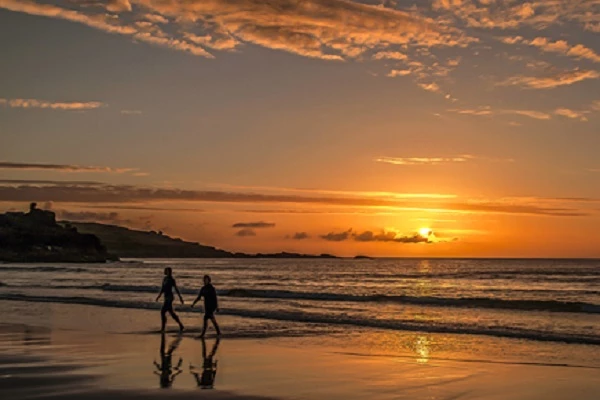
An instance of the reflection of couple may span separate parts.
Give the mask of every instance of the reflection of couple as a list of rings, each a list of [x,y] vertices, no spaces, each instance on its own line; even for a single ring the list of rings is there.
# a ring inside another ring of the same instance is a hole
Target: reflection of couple
[[[217,370],[217,360],[213,360],[216,354],[220,340],[217,338],[212,348],[211,352],[207,357],[206,350],[206,343],[203,337],[202,340],[202,352],[203,360],[202,371],[201,373],[197,372],[196,368],[190,364],[190,372],[195,378],[197,382],[198,387],[202,389],[212,389],[214,386],[214,381],[216,376]]]
[[[179,336],[172,342],[167,351],[165,351],[165,334],[161,334],[161,343],[160,347],[161,363],[153,362],[157,370],[153,372],[160,377],[160,388],[168,388],[172,386],[177,376],[183,372],[181,366],[183,361],[181,356],[174,367],[172,359],[174,351],[178,348],[183,336]],[[202,345],[202,352],[203,360],[202,371],[200,374],[194,366],[190,364],[190,373],[195,377],[198,386],[202,389],[212,389],[214,385],[214,381],[216,374],[217,362],[214,358],[218,349],[219,339],[217,339],[212,348],[211,352],[207,357],[206,348],[206,341],[201,337]]]
[[[182,336],[178,336],[171,344],[167,352],[165,352],[165,335],[163,331],[161,338],[161,343],[160,347],[161,363],[159,364],[154,360],[154,364],[158,370],[153,372],[160,377],[160,388],[168,388],[172,386],[177,375],[182,374],[181,366],[183,361],[180,357],[177,365],[173,368],[172,357],[173,353],[177,348],[182,340]]]

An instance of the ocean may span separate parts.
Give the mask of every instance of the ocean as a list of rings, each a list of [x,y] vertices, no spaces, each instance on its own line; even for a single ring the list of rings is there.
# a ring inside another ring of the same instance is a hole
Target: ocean
[[[250,321],[261,321],[254,324],[252,334],[259,337],[272,335],[305,336],[357,331],[419,332],[520,340],[560,345],[589,347],[597,356],[600,343],[600,260],[434,259],[385,259],[363,260],[327,259],[295,260],[263,259],[165,259],[161,260],[134,260],[105,264],[0,264],[0,300],[22,303],[62,303],[145,310],[161,308],[154,300],[160,288],[164,267],[171,266],[179,287],[188,305],[198,293],[204,274],[210,274],[220,297],[221,313]],[[241,325],[234,334],[251,334]],[[190,311],[189,306],[177,306],[184,314]],[[600,358],[592,362],[600,366]]]

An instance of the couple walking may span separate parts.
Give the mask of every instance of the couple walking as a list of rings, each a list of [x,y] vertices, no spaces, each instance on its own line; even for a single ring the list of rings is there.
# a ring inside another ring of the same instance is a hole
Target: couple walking
[[[181,304],[185,304],[180,292],[172,275],[172,268],[168,267],[163,270],[165,276],[162,283],[161,290],[156,299],[157,302],[164,294],[164,302],[161,311],[161,331],[164,333],[167,321],[166,315],[167,311],[171,316],[179,325],[180,331],[184,331],[184,326],[175,312],[173,308],[173,301],[174,299],[173,288],[179,297]],[[211,279],[209,275],[204,275],[204,285],[201,289],[197,297],[193,302],[191,306],[192,308],[203,296],[204,300],[204,322],[201,336],[205,335],[208,320],[211,321],[218,335],[222,334],[215,318],[214,313],[219,311],[217,295],[216,290],[211,283]]]

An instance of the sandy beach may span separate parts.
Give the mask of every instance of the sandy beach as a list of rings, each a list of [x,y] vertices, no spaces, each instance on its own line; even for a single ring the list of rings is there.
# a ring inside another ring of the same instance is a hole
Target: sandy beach
[[[289,399],[532,399],[596,399],[600,381],[598,359],[590,352],[595,346],[570,346],[569,354],[558,354],[539,362],[544,356],[544,344],[511,339],[493,341],[467,335],[453,336],[438,334],[403,333],[382,331],[298,337],[275,331],[269,337],[257,335],[261,321],[228,317],[221,318],[225,335],[218,343],[211,333],[204,342],[198,336],[199,317],[183,312],[190,329],[182,335],[177,334],[172,324],[161,345],[161,333],[152,329],[158,316],[152,311],[106,309],[84,305],[46,304],[40,308],[24,302],[3,301],[2,324],[0,328],[0,386],[4,397],[15,399],[74,399],[127,398],[178,398],[251,399],[266,398]],[[212,352],[212,389],[201,389],[203,365]],[[234,326],[247,327],[228,337]]]

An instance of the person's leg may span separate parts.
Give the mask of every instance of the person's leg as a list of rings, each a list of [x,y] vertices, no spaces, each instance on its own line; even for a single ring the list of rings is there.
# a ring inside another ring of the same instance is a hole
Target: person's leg
[[[180,331],[182,331],[184,330],[184,326],[181,322],[179,318],[172,308],[169,311],[169,312],[171,316],[178,324],[180,328]]]
[[[208,317],[205,313],[203,320],[203,326],[202,331],[200,336],[203,338],[206,332],[207,326]]]
[[[165,305],[163,305],[163,307],[161,310],[161,332],[164,332],[165,330],[167,320],[166,317],[166,313],[167,311]]]
[[[210,318],[217,333],[218,336],[219,334],[220,336],[221,332],[215,317],[212,314],[211,318]]]

